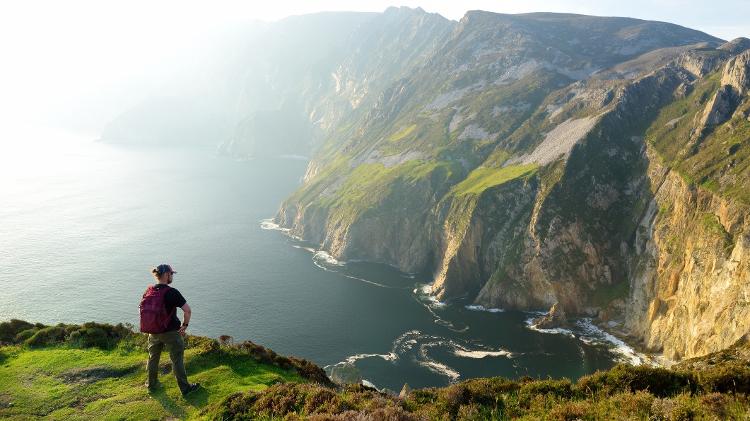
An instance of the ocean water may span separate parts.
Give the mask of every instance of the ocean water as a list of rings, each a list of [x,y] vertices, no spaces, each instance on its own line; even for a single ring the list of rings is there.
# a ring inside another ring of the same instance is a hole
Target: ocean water
[[[45,323],[98,321],[137,323],[139,297],[151,281],[150,267],[163,262],[171,263],[177,272],[173,286],[180,290],[194,309],[190,332],[215,337],[226,334],[238,341],[248,339],[285,354],[307,358],[330,370],[343,366],[354,367],[362,378],[380,388],[399,389],[406,382],[412,387],[435,386],[477,376],[577,377],[612,366],[616,360],[634,361],[640,357],[584,320],[571,330],[537,331],[528,322],[533,314],[475,307],[462,302],[446,304],[433,301],[422,292],[429,279],[421,279],[380,264],[338,262],[314,246],[291,239],[269,221],[283,199],[298,186],[307,162],[297,157],[242,162],[215,155],[212,150],[139,148],[101,144],[84,137],[58,132],[25,132],[6,135],[0,148],[0,320],[16,318]]]

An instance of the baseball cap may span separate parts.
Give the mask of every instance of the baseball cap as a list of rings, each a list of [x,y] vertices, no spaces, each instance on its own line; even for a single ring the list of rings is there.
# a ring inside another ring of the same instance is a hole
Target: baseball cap
[[[166,273],[174,273],[172,274],[178,273],[168,264],[161,264],[154,268],[153,272],[160,274],[160,275]]]

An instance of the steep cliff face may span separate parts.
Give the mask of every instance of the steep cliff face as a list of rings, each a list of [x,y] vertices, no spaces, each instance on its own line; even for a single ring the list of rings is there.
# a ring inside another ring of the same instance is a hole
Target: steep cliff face
[[[747,320],[747,207],[750,202],[750,133],[746,39],[723,44],[707,35],[675,26],[642,21],[553,14],[507,15],[471,11],[438,42],[428,43],[421,37],[411,37],[432,52],[390,83],[371,85],[352,111],[336,122],[311,163],[303,186],[283,203],[276,220],[296,235],[320,245],[339,259],[362,259],[387,263],[408,272],[425,271],[433,274],[432,294],[444,301],[463,296],[486,307],[545,309],[554,306],[558,314],[593,316],[670,358],[684,358],[720,349],[750,330]],[[352,73],[339,67],[337,81],[348,73],[345,92],[363,92]]]
[[[705,81],[697,83],[693,94],[686,98],[682,107],[669,106],[651,128],[651,162],[648,174],[654,195],[648,211],[639,226],[632,278],[630,305],[626,320],[627,328],[650,349],[663,352],[668,358],[677,359],[701,355],[727,347],[750,330],[750,250],[750,209],[747,192],[748,163],[746,155],[750,140],[746,110],[748,99],[743,94],[750,85],[745,75],[750,59],[750,53],[746,52],[730,59],[721,70]],[[705,113],[715,110],[715,97],[727,92],[736,97],[735,103],[726,109],[718,119],[706,124]],[[680,112],[687,122],[663,128],[664,119],[673,118]],[[704,105],[699,100],[708,97],[715,90],[713,98]]]
[[[671,359],[699,356],[729,346],[750,330],[750,224],[750,208],[730,199],[724,199],[702,188],[691,186],[675,172],[656,167],[652,171],[652,177],[658,184],[650,212],[642,222],[643,235],[637,256],[639,267],[633,273],[630,304],[628,308],[626,323],[631,333],[641,338],[648,349],[662,352]]]

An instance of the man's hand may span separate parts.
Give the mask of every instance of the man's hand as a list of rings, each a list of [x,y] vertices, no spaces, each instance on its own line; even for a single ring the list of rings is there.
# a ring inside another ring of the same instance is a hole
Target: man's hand
[[[186,302],[182,307],[181,307],[184,313],[184,318],[183,325],[179,328],[178,333],[179,331],[180,335],[185,336],[186,334],[186,330],[189,324],[191,317],[192,311],[190,307]]]

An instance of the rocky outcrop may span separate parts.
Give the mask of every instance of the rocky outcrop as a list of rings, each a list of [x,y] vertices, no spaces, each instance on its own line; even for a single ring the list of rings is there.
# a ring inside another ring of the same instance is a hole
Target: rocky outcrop
[[[679,56],[676,63],[697,77],[702,77],[714,71],[723,64],[724,60],[729,56],[729,53],[722,53],[715,50],[703,50],[699,49],[695,50],[689,50]]]
[[[555,303],[550,309],[548,313],[534,319],[533,322],[534,327],[541,329],[551,329],[565,327],[568,325],[567,317],[562,307]]]
[[[708,103],[699,122],[699,129],[695,132],[697,136],[705,134],[706,130],[723,123],[729,119],[739,103],[739,97],[734,89],[729,85],[723,85],[714,95]]]
[[[693,139],[699,139],[707,134],[712,128],[729,120],[742,100],[742,98],[750,87],[750,51],[731,58],[725,65],[721,79],[721,86],[716,92],[713,97],[706,106],[701,117],[697,128],[693,133]]]
[[[649,172],[655,195],[640,226],[634,259],[636,266],[631,279],[631,292],[626,321],[627,328],[651,351],[663,352],[670,359],[690,358],[726,348],[750,331],[750,207],[732,200],[722,198],[702,188],[691,186],[676,173],[654,162]]]
[[[721,85],[731,87],[739,95],[744,95],[750,88],[750,51],[745,52],[732,58],[727,62],[721,81]]]

